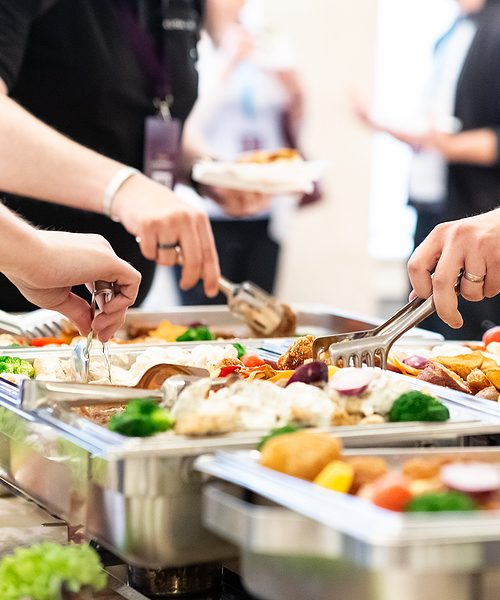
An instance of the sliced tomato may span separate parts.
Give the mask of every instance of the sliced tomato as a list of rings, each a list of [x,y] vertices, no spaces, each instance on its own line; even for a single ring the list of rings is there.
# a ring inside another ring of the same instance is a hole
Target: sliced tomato
[[[232,373],[233,373],[241,369],[241,366],[237,365],[230,365],[222,367],[221,368],[219,373],[219,377],[226,377]]]
[[[255,354],[245,354],[241,359],[241,360],[246,367],[254,367],[261,366],[265,364],[266,364],[265,361]]]
[[[31,346],[36,347],[41,347],[52,344],[59,345],[65,344],[67,340],[53,337],[41,337],[39,338],[33,338],[31,341]]]
[[[482,340],[484,345],[487,346],[489,343],[494,342],[500,342],[500,326],[495,326],[495,327],[488,329],[484,334]]]

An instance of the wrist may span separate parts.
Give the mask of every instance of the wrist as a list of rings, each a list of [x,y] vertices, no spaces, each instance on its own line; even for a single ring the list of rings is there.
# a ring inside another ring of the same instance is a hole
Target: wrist
[[[113,175],[113,176],[109,181],[103,194],[102,209],[104,214],[116,222],[121,222],[121,220],[117,206],[117,196],[122,188],[131,178],[141,174],[140,171],[132,167],[123,167]]]

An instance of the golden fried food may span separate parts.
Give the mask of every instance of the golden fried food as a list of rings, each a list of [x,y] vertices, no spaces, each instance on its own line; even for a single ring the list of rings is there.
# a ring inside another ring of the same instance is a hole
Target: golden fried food
[[[432,360],[428,362],[426,368],[416,378],[437,385],[450,388],[459,391],[470,394],[471,391],[466,381],[454,372],[441,364]]]
[[[493,384],[497,390],[500,390],[500,368],[497,367],[497,369],[487,371],[486,374],[487,379]]]
[[[471,371],[467,377],[467,382],[473,394],[476,394],[480,391],[492,385],[485,374],[481,369],[476,368]]]
[[[235,358],[224,358],[218,362],[214,365],[214,373],[218,369],[220,369],[227,366],[238,366],[243,368],[244,366],[242,362],[239,359]]]
[[[360,456],[356,457],[345,457],[344,461],[350,464],[354,470],[354,478],[349,493],[356,494],[363,485],[371,483],[388,473],[389,470],[386,461],[379,457]]]
[[[286,474],[310,481],[314,480],[317,476],[328,463],[339,458],[342,447],[340,440],[330,435],[322,433],[296,432],[275,437],[268,441],[263,448],[259,462],[264,466]]]
[[[479,369],[481,367],[484,358],[481,352],[476,351],[469,354],[465,354],[453,356],[439,356],[434,358],[433,361],[439,363],[448,369],[456,373],[461,379],[466,380],[471,371],[475,369]]]
[[[490,386],[483,389],[476,394],[476,397],[496,402],[500,401],[500,394],[495,386]]]
[[[312,359],[312,346],[316,336],[308,335],[299,338],[295,340],[285,353],[277,360],[277,366],[279,370],[293,370],[300,366],[308,359]]]
[[[403,466],[403,474],[410,479],[415,480],[432,479],[437,478],[442,467],[446,464],[456,461],[452,456],[442,456],[440,457],[413,458],[406,461]]]
[[[251,163],[266,164],[283,161],[291,161],[293,162],[302,160],[300,153],[296,149],[288,148],[282,148],[272,151],[258,150],[244,153],[239,157],[238,162],[243,163]]]

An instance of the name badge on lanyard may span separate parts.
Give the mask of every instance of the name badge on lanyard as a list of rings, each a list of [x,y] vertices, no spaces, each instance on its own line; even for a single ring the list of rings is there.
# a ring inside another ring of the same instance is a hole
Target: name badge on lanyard
[[[115,0],[122,28],[134,52],[139,63],[149,78],[153,86],[155,97],[154,103],[158,113],[153,116],[146,117],[144,132],[144,173],[152,179],[168,187],[173,187],[178,155],[180,148],[181,126],[180,121],[172,118],[170,110],[173,100],[171,79],[168,64],[162,48],[159,52],[147,27],[141,26],[138,16],[134,15],[131,9],[130,3],[125,0]]]
[[[181,127],[180,120],[171,118],[168,100],[159,102],[159,114],[155,116],[147,116],[145,124],[144,157],[144,173],[155,181],[170,188],[173,187],[180,145]]]

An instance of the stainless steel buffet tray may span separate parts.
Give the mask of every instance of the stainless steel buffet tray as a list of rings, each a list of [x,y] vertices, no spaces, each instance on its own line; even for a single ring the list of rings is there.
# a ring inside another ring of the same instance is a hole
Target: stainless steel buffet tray
[[[75,525],[84,524],[87,533],[131,564],[153,568],[184,565],[219,560],[234,556],[235,548],[206,531],[201,524],[201,492],[203,476],[191,467],[196,457],[222,449],[254,449],[264,432],[237,433],[219,436],[190,438],[169,433],[143,439],[127,438],[109,431],[66,409],[41,408],[28,412],[21,407],[17,387],[0,380],[0,477],[51,512]],[[437,387],[436,393],[443,398],[451,413],[451,422],[430,424],[413,423],[331,428],[349,446],[363,446],[439,444],[444,445],[467,443],[473,437],[484,441],[488,435],[500,432],[499,414],[477,408],[452,391]],[[26,385],[39,394],[61,393],[65,385],[38,381]],[[425,387],[421,382],[413,381],[414,388]],[[110,387],[109,398],[117,393]],[[105,403],[107,397],[104,391],[101,396]]]
[[[208,306],[173,307],[164,311],[153,312],[141,309],[130,309],[127,313],[124,325],[118,336],[126,339],[129,327],[154,329],[163,321],[167,320],[177,325],[189,325],[200,322],[205,324],[222,332],[226,332],[248,343],[259,341],[263,344],[267,343],[288,346],[293,338],[274,338],[266,339],[253,337],[244,323],[233,315],[226,305]],[[308,334],[323,335],[368,329],[383,322],[379,319],[359,315],[340,310],[331,306],[315,305],[294,305],[298,320],[297,334],[302,335]],[[415,343],[424,340],[438,342],[444,338],[439,334],[421,329],[413,329],[403,337],[410,343]],[[14,350],[22,352],[37,352],[40,348],[30,348],[16,349],[6,348],[9,354]],[[59,348],[47,348],[46,351],[57,352]],[[133,344],[134,347],[145,347],[141,344]]]
[[[257,462],[258,452],[229,452],[199,458],[195,466],[204,473],[224,480],[230,484],[209,484],[204,491],[204,522],[211,530],[241,547],[242,576],[248,589],[260,598],[272,600],[334,600],[346,598],[397,600],[402,599],[481,600],[487,598],[485,576],[500,570],[500,510],[477,513],[422,514],[410,516],[381,509],[363,499],[326,490],[307,482],[261,467]],[[394,467],[410,457],[453,453],[469,457],[491,457],[500,462],[500,450],[496,448],[350,450],[344,454],[382,456]]]
[[[159,312],[153,312],[140,309],[132,309],[127,312],[124,328],[126,329],[131,326],[150,326],[154,329],[162,320],[168,320],[175,324],[188,325],[194,322],[202,322],[211,327],[226,329],[243,338],[248,338],[248,328],[236,317],[232,314],[226,305],[215,305],[213,306],[197,306],[175,307]],[[346,333],[352,331],[358,331],[371,328],[382,322],[382,320],[341,310],[335,307],[324,305],[303,305],[297,304],[292,306],[297,315],[297,334],[302,335],[308,334],[319,335],[334,333]],[[415,329],[407,333],[408,338],[443,340],[440,334],[420,329]]]

